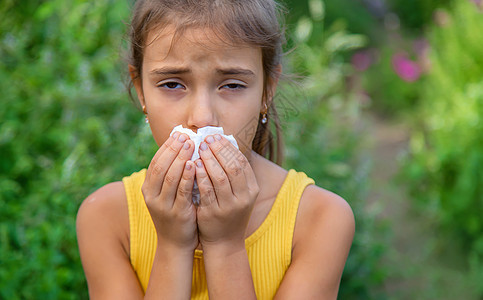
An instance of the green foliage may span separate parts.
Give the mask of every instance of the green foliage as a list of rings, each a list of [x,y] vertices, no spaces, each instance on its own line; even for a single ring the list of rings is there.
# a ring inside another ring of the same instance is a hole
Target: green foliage
[[[413,109],[419,105],[420,95],[420,90],[424,84],[424,74],[428,67],[424,45],[425,39],[420,35],[427,26],[434,26],[435,22],[442,22],[442,20],[437,21],[435,15],[436,11],[448,6],[455,1],[451,0],[387,0],[387,7],[393,13],[401,23],[386,33],[388,39],[378,47],[377,60],[374,56],[374,63],[369,70],[362,75],[364,79],[364,87],[373,99],[374,109],[386,115],[393,116],[399,116],[405,114],[411,114]],[[421,73],[421,78],[413,81],[404,80],[396,70],[395,58],[402,53]]]
[[[314,24],[314,33],[313,38],[317,38],[325,34],[324,28],[328,27],[337,22],[343,21],[346,25],[349,32],[354,33],[363,34],[367,36],[372,40],[379,40],[380,36],[380,28],[378,20],[374,18],[371,13],[361,1],[343,0],[309,0],[305,1],[291,0],[284,1],[290,9],[288,17],[290,24],[295,23],[303,17],[310,17],[318,22]],[[317,13],[319,6],[323,6],[323,15],[319,16]]]
[[[342,58],[348,51],[362,47],[366,43],[366,39],[359,35],[347,33],[341,23],[337,23],[322,34],[315,37],[306,34],[310,30],[300,29],[301,25],[310,28],[317,21],[303,17],[296,28],[293,38],[298,41],[311,40],[314,44],[301,43],[296,50],[289,58],[288,68],[292,71],[306,75],[300,81],[298,85],[283,86],[279,94],[280,108],[281,114],[287,116],[287,125],[284,129],[287,145],[287,167],[302,170],[315,180],[318,185],[333,191],[347,199],[353,210],[356,218],[356,234],[343,276],[339,294],[341,299],[374,299],[378,296],[374,292],[383,282],[388,272],[381,265],[381,259],[387,250],[388,230],[364,209],[370,168],[368,164],[368,159],[360,154],[360,149],[363,142],[359,134],[361,102],[357,94],[351,91],[346,80],[352,70]]]
[[[403,53],[409,53],[408,58],[420,67],[417,56],[412,50],[409,45],[394,45],[389,43],[380,47],[375,54],[377,57],[372,57],[375,63],[364,72],[360,74],[364,88],[370,96],[372,100],[372,106],[375,111],[387,116],[398,116],[409,113],[419,104],[419,91],[422,85],[421,78],[412,82],[405,81],[396,73],[393,61],[396,55]]]
[[[137,134],[143,124],[139,112],[129,104],[120,80],[119,53],[125,25],[120,21],[128,15],[128,8],[124,1],[59,1],[4,1],[1,6],[0,19],[0,87],[2,94],[0,141],[0,255],[1,259],[0,280],[0,299],[70,299],[87,298],[87,290],[75,240],[75,216],[80,203],[93,189],[123,176],[145,165],[150,139]],[[129,155],[125,151],[127,145],[131,145]]]
[[[119,57],[129,10],[127,1],[102,0],[86,2],[81,0],[21,1],[5,0],[0,7],[0,88],[3,93],[0,114],[0,243],[0,299],[87,299],[87,288],[78,253],[75,235],[75,215],[82,200],[96,188],[146,166],[156,149],[148,128],[143,122],[142,114],[129,103],[121,81],[124,65]],[[384,230],[363,209],[368,167],[358,153],[360,141],[356,130],[360,106],[357,97],[348,91],[345,78],[351,72],[342,57],[349,50],[358,48],[365,42],[363,37],[347,33],[339,24],[320,34],[306,34],[311,44],[304,45],[303,26],[322,28],[320,21],[308,19],[301,25],[298,40],[303,43],[290,59],[289,68],[308,73],[309,77],[300,84],[306,95],[297,94],[300,103],[282,108],[282,114],[290,110],[299,114],[287,115],[291,125],[287,128],[288,154],[287,166],[305,171],[321,185],[342,195],[353,207],[357,221],[357,233],[341,287],[341,298],[368,299],[373,297],[370,290],[382,282],[385,272],[378,264],[384,252]],[[293,94],[293,87],[285,87],[280,94],[286,98]]]
[[[469,264],[478,285],[479,293],[483,296],[483,287],[481,279],[483,275],[483,200],[483,55],[483,33],[480,29],[483,25],[483,15],[471,1],[458,1],[449,15],[449,23],[443,27],[434,27],[429,34],[431,46],[431,70],[421,91],[423,102],[418,117],[420,126],[415,129],[411,142],[411,154],[404,173],[409,179],[414,197],[422,209],[439,224],[446,233],[451,244],[458,243],[466,250]]]
[[[455,0],[388,0],[388,3],[394,12],[395,11],[406,29],[418,31],[425,27],[425,25],[430,24],[433,19],[433,14],[436,9],[449,6],[452,2],[456,2],[461,0],[453,1]]]

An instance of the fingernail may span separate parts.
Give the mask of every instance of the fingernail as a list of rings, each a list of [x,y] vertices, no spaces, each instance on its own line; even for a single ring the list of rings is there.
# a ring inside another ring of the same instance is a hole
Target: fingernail
[[[179,133],[180,132],[175,132],[172,136],[175,141],[178,137]]]
[[[192,167],[190,163],[188,162],[187,162],[185,167],[187,171],[188,169],[188,171],[191,170]]]
[[[221,140],[221,136],[218,134],[216,134],[215,137],[215,139],[220,140]]]
[[[203,166],[202,162],[199,160],[196,162],[196,164],[198,168],[202,168]]]
[[[208,148],[207,144],[204,142],[202,142],[200,146],[200,149],[204,151],[205,150]]]
[[[186,150],[188,150],[190,147],[190,145],[188,141],[187,140],[184,144],[183,148]]]
[[[180,135],[178,139],[178,141],[182,143],[186,141],[186,136],[184,135]]]
[[[214,142],[214,138],[212,136],[208,136],[210,137],[207,137],[206,141],[209,145],[210,144]]]

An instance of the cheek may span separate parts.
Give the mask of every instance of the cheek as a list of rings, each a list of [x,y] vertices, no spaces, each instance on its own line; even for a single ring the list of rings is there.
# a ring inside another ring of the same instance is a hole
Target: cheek
[[[156,122],[151,122],[150,120],[150,125],[153,137],[155,141],[159,147],[163,144],[165,143],[165,142],[169,137],[169,135],[171,131],[168,131],[161,127],[156,124]]]
[[[258,124],[258,111],[255,111],[249,115],[249,118],[241,118],[238,115],[238,121],[234,130],[231,134],[235,137],[239,146],[241,152],[246,153],[252,150],[252,142],[255,136]],[[232,124],[234,123],[232,120]]]
[[[161,98],[157,95],[155,90],[146,93],[146,104],[148,108],[148,113],[149,123],[153,137],[159,147],[160,146],[165,143],[174,127],[180,124],[185,124],[184,120],[186,119],[185,112],[185,107],[171,103]]]
[[[159,146],[165,143],[174,127],[180,124],[185,124],[182,122],[183,118],[174,113],[175,109],[157,109],[152,106],[149,119],[149,123],[152,133],[154,139]],[[166,113],[171,112],[172,113]]]
[[[259,120],[262,95],[262,91],[257,91],[251,95],[250,99],[246,99],[248,104],[244,107],[236,112],[232,115],[231,124],[235,123],[234,120],[236,120],[236,128],[233,134],[239,145],[240,151],[246,154],[252,150],[252,143],[254,138],[256,134],[257,129]],[[244,112],[243,114],[240,112]]]

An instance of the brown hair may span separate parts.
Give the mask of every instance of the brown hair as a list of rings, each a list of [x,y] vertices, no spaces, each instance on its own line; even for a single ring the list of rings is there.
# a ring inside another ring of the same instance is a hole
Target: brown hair
[[[270,121],[263,125],[259,117],[255,138],[252,143],[252,149],[257,153],[280,165],[283,160],[283,145],[280,122],[274,103],[268,99],[273,97],[268,89],[270,81],[281,76],[278,71],[278,67],[281,63],[282,47],[285,41],[283,25],[281,27],[282,14],[282,8],[275,0],[138,0],[134,6],[130,29],[130,50],[128,61],[137,71],[136,77],[142,73],[143,51],[149,31],[170,24],[175,26],[175,34],[179,36],[187,27],[195,27],[210,28],[217,36],[228,38],[230,44],[248,44],[261,48],[264,74],[264,88],[263,97],[268,106],[268,115],[275,128],[275,135],[271,131]],[[129,83],[129,91],[131,91],[132,79]]]

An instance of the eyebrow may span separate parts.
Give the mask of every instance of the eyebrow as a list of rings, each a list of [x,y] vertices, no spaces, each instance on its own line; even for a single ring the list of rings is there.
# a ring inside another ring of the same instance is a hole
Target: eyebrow
[[[190,69],[186,68],[174,68],[168,67],[166,68],[157,68],[150,71],[151,74],[156,75],[176,75],[190,73],[191,71]]]
[[[216,69],[217,73],[219,73],[223,75],[240,75],[255,76],[255,75],[252,71],[248,69],[236,68],[230,68],[228,69]]]
[[[165,68],[157,68],[150,71],[150,74],[157,75],[178,75],[182,74],[191,73],[191,70],[188,68],[177,68],[167,67]],[[216,69],[216,72],[222,75],[238,75],[255,76],[254,72],[248,69],[238,68],[229,68],[227,69]]]

